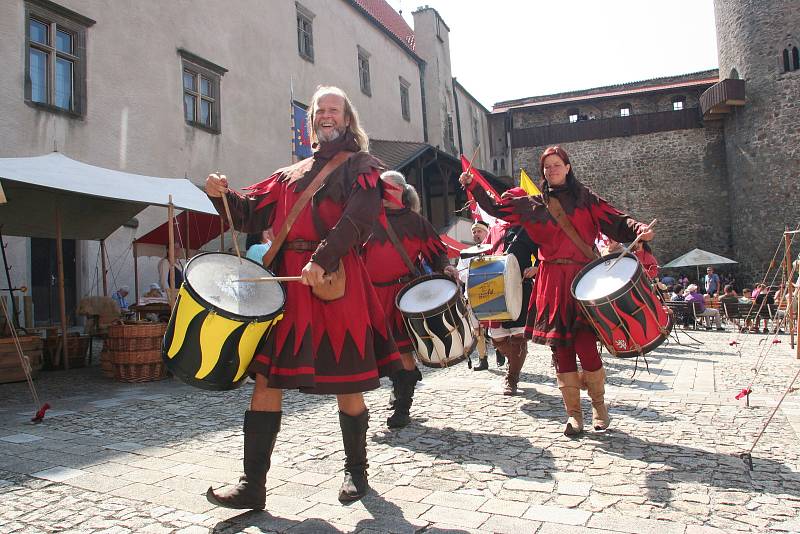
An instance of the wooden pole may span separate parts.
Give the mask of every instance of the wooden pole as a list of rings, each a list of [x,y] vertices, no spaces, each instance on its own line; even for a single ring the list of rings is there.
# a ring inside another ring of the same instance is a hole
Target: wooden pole
[[[169,288],[168,293],[170,301],[170,305],[173,306],[176,298],[175,289],[175,264],[174,235],[174,206],[172,202],[172,195],[169,195],[168,212],[168,249],[169,269],[168,280]]]
[[[65,294],[64,273],[63,257],[62,228],[60,207],[56,206],[55,212],[56,236],[56,249],[58,277],[59,304],[62,332],[62,353],[64,360],[64,369],[69,370],[69,357],[68,344]]]
[[[134,289],[135,293],[134,298],[134,303],[138,303],[139,289],[138,266],[137,244],[134,242],[132,245],[133,262],[134,272]]]
[[[102,272],[103,296],[108,296],[107,274],[106,257],[105,241],[100,239],[101,268]]]
[[[795,337],[794,324],[792,312],[793,308],[792,299],[793,296],[792,283],[793,274],[792,269],[791,245],[788,232],[789,228],[787,224],[784,232],[786,261],[785,266],[785,273],[786,279],[784,289],[786,292],[786,316],[785,320],[788,324],[789,328],[790,342],[790,347],[795,349]]]
[[[224,242],[225,227],[224,218],[220,215],[219,219],[220,221],[220,247],[219,252],[224,253],[225,251],[225,240]]]

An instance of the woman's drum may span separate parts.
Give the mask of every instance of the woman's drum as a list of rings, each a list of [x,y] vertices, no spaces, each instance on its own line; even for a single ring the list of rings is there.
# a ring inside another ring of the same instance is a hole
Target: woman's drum
[[[467,297],[470,305],[476,317],[482,321],[513,321],[517,320],[522,309],[522,278],[518,261],[513,254],[507,255],[486,255],[472,258],[470,262],[467,284]]]
[[[240,283],[237,279],[273,276],[257,262],[223,253],[205,253],[190,259],[185,270],[185,279],[177,298],[162,345],[162,357],[168,370],[185,383],[204,389],[215,390],[228,390],[239,386],[244,380],[246,371],[265,335],[281,318],[285,300],[284,290],[278,282]]]
[[[572,293],[603,343],[613,355],[624,358],[642,355],[658,347],[668,336],[672,327],[670,316],[659,298],[652,290],[640,263],[632,256],[623,257],[610,269],[611,264],[622,253],[615,253],[595,260],[584,267],[576,276],[571,287]]]
[[[466,305],[456,282],[444,275],[432,274],[418,278],[401,289],[396,298],[396,304],[401,313],[418,358],[422,364],[431,367],[445,367],[462,361],[473,351],[476,342]]]

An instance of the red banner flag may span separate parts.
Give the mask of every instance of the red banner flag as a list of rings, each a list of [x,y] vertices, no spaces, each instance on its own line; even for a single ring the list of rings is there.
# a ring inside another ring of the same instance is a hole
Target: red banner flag
[[[473,178],[480,184],[482,188],[486,190],[495,200],[499,200],[500,196],[476,168],[472,166],[468,159],[463,154],[461,155],[462,169],[463,172],[469,171]]]

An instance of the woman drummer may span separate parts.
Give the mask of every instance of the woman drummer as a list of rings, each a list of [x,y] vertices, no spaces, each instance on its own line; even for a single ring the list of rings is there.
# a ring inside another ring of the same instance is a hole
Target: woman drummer
[[[596,346],[596,335],[581,313],[570,289],[575,276],[592,258],[587,257],[549,213],[547,206],[551,199],[558,200],[580,239],[589,246],[600,232],[619,242],[633,241],[640,232],[642,240],[651,240],[654,232],[646,230],[646,226],[617,210],[576,179],[567,154],[560,146],[546,148],[540,159],[542,196],[495,200],[489,197],[468,172],[461,175],[460,183],[470,190],[482,207],[491,214],[514,224],[521,224],[539,247],[540,266],[530,304],[526,333],[534,342],[551,347],[558,385],[561,391],[568,418],[564,432],[568,436],[579,435],[583,429],[583,419],[580,402],[580,388],[586,388],[592,400],[593,427],[598,431],[608,427],[610,419],[604,400],[605,371]],[[577,372],[576,354],[581,363],[582,373]]]
[[[416,366],[411,338],[405,328],[402,315],[396,305],[396,298],[401,289],[415,277],[388,235],[383,223],[377,223],[364,246],[364,263],[378,298],[382,304],[400,353],[403,367],[392,375],[394,399],[393,406],[394,412],[387,420],[388,428],[401,428],[410,424],[410,412],[416,383],[423,378]],[[447,265],[446,247],[429,221],[419,214],[420,204],[418,195],[414,187],[408,184],[401,173],[387,170],[380,177],[386,185],[383,203],[387,220],[417,272],[423,272],[420,267],[422,259],[436,272],[443,272],[455,276],[457,272],[452,266]]]

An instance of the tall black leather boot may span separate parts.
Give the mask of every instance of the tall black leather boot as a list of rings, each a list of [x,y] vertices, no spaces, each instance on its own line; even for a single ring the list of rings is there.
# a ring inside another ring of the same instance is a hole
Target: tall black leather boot
[[[240,477],[239,482],[236,486],[216,491],[210,487],[206,494],[208,501],[215,505],[227,508],[240,509],[263,510],[265,506],[266,491],[265,486],[267,473],[270,467],[271,457],[279,431],[282,412],[274,412],[252,411],[245,411],[244,428],[244,475]]]
[[[351,416],[339,411],[339,417],[345,454],[345,467],[344,479],[338,497],[339,501],[345,503],[357,500],[364,496],[368,490],[367,469],[366,435],[368,426],[369,413],[366,409],[361,415]]]
[[[418,368],[412,370],[401,369],[392,376],[393,389],[395,400],[393,404],[394,413],[387,420],[387,426],[390,428],[402,428],[406,426],[410,423],[410,409],[413,403],[413,397],[416,383],[423,378]]]

